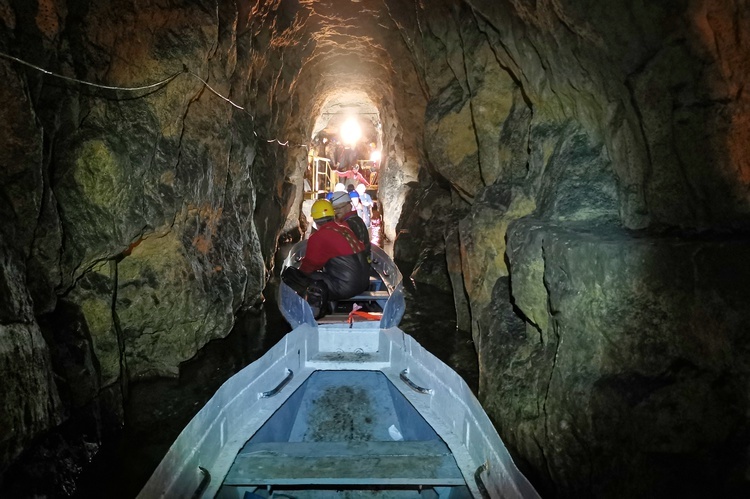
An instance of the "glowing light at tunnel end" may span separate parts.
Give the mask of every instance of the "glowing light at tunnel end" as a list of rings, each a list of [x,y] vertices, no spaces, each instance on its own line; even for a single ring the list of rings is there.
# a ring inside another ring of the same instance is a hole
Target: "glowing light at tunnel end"
[[[355,117],[349,117],[343,124],[340,128],[340,134],[342,142],[349,145],[355,145],[361,137],[362,133],[360,126]]]

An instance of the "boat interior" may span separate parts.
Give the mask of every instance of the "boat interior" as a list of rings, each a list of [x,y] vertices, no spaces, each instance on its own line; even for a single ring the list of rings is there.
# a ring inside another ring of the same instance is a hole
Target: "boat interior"
[[[439,498],[472,498],[449,447],[382,372],[374,371],[330,371],[320,370],[313,373],[288,399],[242,448],[228,472],[216,497],[220,499],[251,499],[272,497],[315,498],[348,497]]]

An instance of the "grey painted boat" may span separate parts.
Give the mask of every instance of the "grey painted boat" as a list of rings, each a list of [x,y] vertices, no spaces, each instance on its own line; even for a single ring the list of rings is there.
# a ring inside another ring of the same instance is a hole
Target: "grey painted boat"
[[[461,377],[397,327],[405,309],[401,276],[393,261],[379,248],[373,246],[373,267],[382,280],[382,287],[357,298],[382,305],[382,312],[369,314],[366,321],[345,313],[334,313],[317,323],[308,304],[284,284],[280,287],[279,307],[294,329],[261,358],[227,380],[184,429],[137,497],[246,499],[266,497],[321,498],[337,497],[430,498],[537,498],[538,494],[516,467],[486,413]],[[293,248],[284,265],[295,265],[306,248],[302,243]]]

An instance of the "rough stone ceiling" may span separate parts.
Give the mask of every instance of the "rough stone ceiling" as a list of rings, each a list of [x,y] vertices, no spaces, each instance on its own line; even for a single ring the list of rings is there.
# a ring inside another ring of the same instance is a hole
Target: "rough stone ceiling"
[[[357,117],[363,132],[363,136],[367,142],[376,141],[379,125],[380,114],[378,109],[365,92],[353,90],[340,89],[331,91],[321,108],[321,111],[316,120],[312,133],[312,139],[322,131],[329,135],[337,133],[342,122],[350,116]]]
[[[252,12],[264,11],[273,12],[280,8],[285,9],[286,28],[276,25],[276,31],[279,35],[271,44],[302,50],[302,68],[292,88],[306,87],[305,94],[310,95],[301,114],[309,119],[308,132],[312,138],[324,129],[331,134],[349,115],[357,115],[366,135],[374,134],[380,121],[378,103],[390,91],[391,57],[378,41],[392,23],[381,1],[374,0],[301,0],[295,5],[291,2],[272,2],[270,6],[259,0]]]

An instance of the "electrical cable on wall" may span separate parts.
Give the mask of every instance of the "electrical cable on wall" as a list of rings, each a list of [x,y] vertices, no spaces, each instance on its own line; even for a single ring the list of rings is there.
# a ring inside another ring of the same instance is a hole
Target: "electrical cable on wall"
[[[239,105],[217,91],[202,78],[184,66],[182,71],[177,72],[162,80],[152,84],[134,87],[125,87],[104,85],[90,82],[52,72],[28,62],[0,51],[0,57],[2,57],[16,62],[48,75],[64,80],[100,89],[134,92],[146,90],[157,89],[167,85],[181,74],[187,74],[197,79],[214,94],[249,116],[254,123],[255,117],[247,111],[247,109]],[[270,143],[275,142],[282,146],[289,146],[289,140],[283,142],[277,139],[266,139],[259,136],[254,129],[253,134],[260,139]],[[301,147],[308,148],[306,144],[297,144],[296,147]]]

